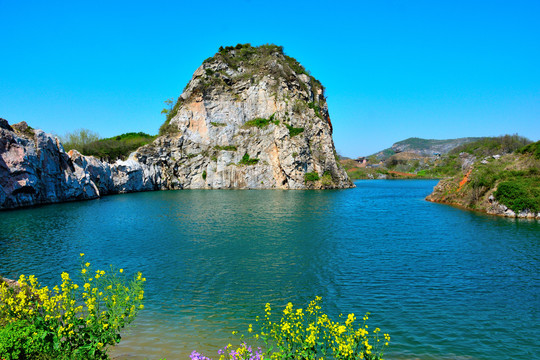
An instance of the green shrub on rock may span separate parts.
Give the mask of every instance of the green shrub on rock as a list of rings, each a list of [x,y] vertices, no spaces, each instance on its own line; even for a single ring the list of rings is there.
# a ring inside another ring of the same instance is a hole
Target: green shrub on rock
[[[320,178],[317,172],[313,171],[305,174],[304,177],[305,182],[312,181],[318,181]]]

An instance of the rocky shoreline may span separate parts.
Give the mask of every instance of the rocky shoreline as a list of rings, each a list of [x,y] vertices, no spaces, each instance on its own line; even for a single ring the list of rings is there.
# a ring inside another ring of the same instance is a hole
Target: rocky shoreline
[[[526,219],[533,219],[540,220],[540,212],[537,213],[527,210],[516,212],[511,209],[507,206],[498,202],[495,198],[494,194],[496,188],[491,189],[485,193],[482,197],[471,203],[469,200],[470,195],[466,193],[454,179],[445,179],[440,181],[435,187],[432,193],[425,198],[425,200],[436,203],[444,204],[457,207],[465,210],[481,212],[490,215],[513,218]],[[466,176],[461,181],[466,181],[461,186],[462,187],[468,180]]]
[[[456,207],[465,210],[478,212],[496,216],[504,217],[513,218],[536,220],[540,220],[540,212],[536,213],[528,211],[522,211],[517,213],[510,209],[506,206],[497,202],[498,201],[493,200],[493,203],[489,207],[485,209],[481,209],[473,208],[469,206],[465,206],[457,202],[442,200],[444,199],[436,199],[430,194],[424,200],[435,203],[443,204]]]
[[[76,151],[65,152],[58,139],[40,130],[34,130],[23,122],[10,126],[5,119],[0,119],[0,210],[36,205],[72,201],[94,199],[104,195],[128,192],[158,190],[157,174],[153,170],[130,159],[110,164],[90,156],[84,156]]]

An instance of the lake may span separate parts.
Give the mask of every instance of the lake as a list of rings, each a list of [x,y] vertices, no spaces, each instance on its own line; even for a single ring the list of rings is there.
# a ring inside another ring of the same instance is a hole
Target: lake
[[[265,190],[181,190],[117,195],[86,202],[66,203],[0,213],[0,275],[15,278],[20,274],[34,274],[46,285],[59,284],[61,271],[78,272],[81,251],[95,267],[107,268],[109,264],[124,268],[126,273],[141,271],[147,280],[145,309],[112,354],[120,359],[187,359],[194,348],[217,359],[217,349],[235,340],[232,330],[245,332],[256,316],[262,314],[267,301],[280,311],[287,302],[303,307],[317,295],[323,297],[325,311],[333,316],[354,312],[360,320],[364,312],[370,312],[370,328],[379,327],[393,337],[385,359],[533,359],[539,357],[540,322],[538,316],[540,308],[540,222],[493,217],[424,201],[437,182],[426,180],[369,180],[356,182],[356,189],[319,191]]]

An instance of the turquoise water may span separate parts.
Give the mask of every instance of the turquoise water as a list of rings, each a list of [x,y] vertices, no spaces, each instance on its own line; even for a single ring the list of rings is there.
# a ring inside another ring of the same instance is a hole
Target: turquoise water
[[[370,323],[391,334],[392,342],[386,359],[533,359],[539,357],[540,321],[539,222],[491,217],[425,201],[436,181],[356,181],[356,189],[329,191],[302,191],[256,190],[228,191],[188,190],[117,195],[93,201],[62,204],[0,213],[0,274],[9,277],[33,273],[46,284],[60,283],[60,271],[78,272],[80,252],[84,252],[89,261],[102,268],[114,263],[128,272],[142,271],[148,280],[146,308],[113,354],[124,359],[186,359],[194,348],[214,355],[218,348],[233,340],[231,330],[244,330],[263,309],[266,301],[280,308],[290,301],[301,306],[317,295],[322,296],[329,314],[371,312]]]

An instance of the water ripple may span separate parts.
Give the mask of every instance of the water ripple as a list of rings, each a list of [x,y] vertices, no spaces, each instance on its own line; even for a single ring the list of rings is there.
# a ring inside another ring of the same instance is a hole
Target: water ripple
[[[246,329],[268,301],[279,307],[287,303],[304,304],[317,295],[323,295],[328,313],[335,316],[341,312],[372,313],[372,323],[392,335],[392,345],[386,356],[395,359],[494,359],[510,353],[512,359],[530,359],[536,357],[540,328],[538,319],[540,279],[539,258],[539,224],[485,216],[422,200],[436,184],[432,181],[359,181],[356,189],[339,191],[204,191],[193,190],[145,193],[113,196],[90,202],[64,204],[0,213],[0,274],[16,277],[21,273],[34,273],[46,284],[58,283],[60,271],[77,272],[79,252],[85,252],[96,266],[120,265],[128,272],[142,271],[148,279],[146,308],[120,345],[112,351],[115,357],[130,359],[186,359],[194,348],[215,355],[218,348],[234,340],[230,331]]]

